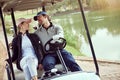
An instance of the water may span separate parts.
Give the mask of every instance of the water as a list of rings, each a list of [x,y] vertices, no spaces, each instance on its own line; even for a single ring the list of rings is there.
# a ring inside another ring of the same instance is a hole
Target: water
[[[104,10],[100,11],[89,11],[85,12],[86,17],[90,33],[91,37],[91,38],[96,55],[99,58],[111,60],[120,60],[120,10]],[[79,13],[76,13],[57,17],[54,21],[62,25],[66,33],[70,33],[68,34],[71,35],[76,36],[69,42],[73,42],[77,37],[77,43],[81,43],[80,44],[76,44],[76,46],[79,46],[80,52],[86,55],[87,56],[92,56],[91,54],[91,50],[89,44],[86,34],[86,33],[83,22],[81,15],[80,11]]]
[[[120,35],[116,36],[114,36],[108,32],[108,30],[104,28],[105,29],[99,29],[95,32],[97,33],[91,37],[93,43],[95,54],[96,52],[97,57],[105,59],[116,60],[120,60],[120,48],[119,50],[120,46]],[[91,53],[91,51],[88,43],[84,42],[84,40],[83,38],[82,46],[80,50],[88,56],[90,56],[92,55],[88,53]]]

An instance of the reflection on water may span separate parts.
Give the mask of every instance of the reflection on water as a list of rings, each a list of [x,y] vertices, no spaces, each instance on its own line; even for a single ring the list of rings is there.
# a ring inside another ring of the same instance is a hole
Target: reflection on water
[[[103,11],[97,11],[89,12],[85,13],[89,29],[89,30],[93,44],[94,49],[97,57],[100,58],[108,59],[113,60],[120,60],[120,48],[119,50],[120,46],[120,10],[113,10],[115,11],[110,10],[110,11],[105,10]],[[59,17],[61,18],[59,21],[57,17],[57,23],[61,24],[63,27],[65,31],[65,32],[69,32],[70,35],[71,33],[75,35],[75,36],[79,36],[77,38],[79,39],[77,43],[81,43],[79,44],[75,44],[80,47],[80,52],[87,55],[87,56],[91,56],[91,52],[85,30],[82,18],[80,13],[75,13],[77,14],[71,14],[67,15],[69,14]],[[73,42],[72,40],[71,42]]]
[[[114,60],[112,59],[116,60],[120,60],[120,48],[119,50],[120,46],[120,35],[114,36],[110,33],[109,33],[107,29],[103,28],[105,29],[99,29],[95,32],[97,33],[91,37],[93,44],[95,52],[97,57],[102,58],[109,59]],[[88,43],[85,42],[83,38],[82,41],[83,39],[82,44],[81,51],[87,55],[88,56],[93,56],[89,53],[91,53],[91,51]]]

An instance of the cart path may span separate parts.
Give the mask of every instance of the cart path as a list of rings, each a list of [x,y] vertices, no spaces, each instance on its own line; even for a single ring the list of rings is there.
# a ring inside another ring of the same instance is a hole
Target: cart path
[[[98,63],[99,67],[100,75],[101,80],[120,80],[120,61],[110,61],[106,60],[98,59]],[[83,70],[88,71],[94,71],[94,73],[96,69],[95,68],[92,58],[86,57],[76,57],[77,62],[81,67]]]

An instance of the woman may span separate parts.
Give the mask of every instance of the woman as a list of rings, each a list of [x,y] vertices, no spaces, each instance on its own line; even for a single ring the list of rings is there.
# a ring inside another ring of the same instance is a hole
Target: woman
[[[29,24],[31,21],[31,19],[20,18],[17,20],[18,34],[13,40],[12,43],[13,56],[12,57],[12,62],[16,61],[17,68],[23,71],[25,75],[25,80],[38,80],[37,77],[37,67],[40,66],[41,66],[42,55],[42,51],[41,51],[42,49],[38,36],[32,33],[30,33],[28,32],[29,28]]]

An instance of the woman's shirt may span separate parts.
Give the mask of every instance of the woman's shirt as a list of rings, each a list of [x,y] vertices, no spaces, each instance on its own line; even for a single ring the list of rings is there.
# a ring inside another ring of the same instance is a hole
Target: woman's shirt
[[[22,34],[22,57],[35,56],[36,57],[34,49],[30,40],[25,33],[23,36]]]

